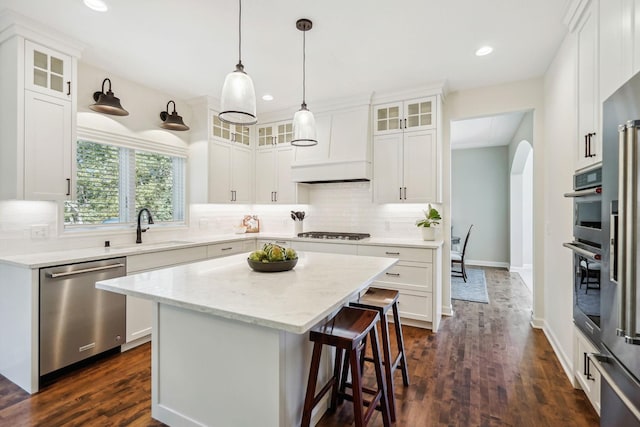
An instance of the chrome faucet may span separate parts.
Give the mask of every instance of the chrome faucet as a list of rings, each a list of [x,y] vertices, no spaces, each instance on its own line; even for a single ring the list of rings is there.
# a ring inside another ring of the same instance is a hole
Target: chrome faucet
[[[142,232],[148,231],[149,227],[142,229],[141,226],[141,221],[142,213],[146,211],[148,220],[148,224],[154,224],[154,222],[150,211],[146,208],[141,208],[138,214],[137,221],[136,239],[136,243],[138,244],[142,243]]]

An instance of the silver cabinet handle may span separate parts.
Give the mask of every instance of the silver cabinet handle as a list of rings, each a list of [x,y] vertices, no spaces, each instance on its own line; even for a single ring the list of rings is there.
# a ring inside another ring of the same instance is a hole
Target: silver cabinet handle
[[[400,255],[400,252],[390,252],[386,251],[385,254],[388,255]]]
[[[275,243],[280,244],[286,244],[289,242],[283,241],[277,241],[276,239]]]
[[[221,251],[226,251],[231,250],[234,248],[232,247],[224,247],[226,248],[221,248]]]
[[[99,271],[102,271],[116,268],[125,267],[125,264],[119,263],[115,264],[112,264],[104,266],[77,270],[71,271],[70,272],[52,273],[50,275],[51,278],[65,277],[80,274]]]
[[[400,273],[392,273],[386,272],[385,274],[389,276],[399,277],[400,275]]]

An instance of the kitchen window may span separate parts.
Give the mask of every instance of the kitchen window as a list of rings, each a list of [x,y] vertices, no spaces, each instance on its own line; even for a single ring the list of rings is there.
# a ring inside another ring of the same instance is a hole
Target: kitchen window
[[[135,224],[138,210],[144,207],[151,209],[155,224],[184,224],[185,210],[185,158],[168,154],[145,151],[139,149],[80,139],[77,143],[76,160],[76,200],[66,201],[64,207],[64,218],[65,228]]]

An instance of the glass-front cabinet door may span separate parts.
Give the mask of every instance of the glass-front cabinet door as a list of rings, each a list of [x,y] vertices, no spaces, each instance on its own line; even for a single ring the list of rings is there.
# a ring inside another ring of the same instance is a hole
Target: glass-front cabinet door
[[[293,131],[292,122],[285,122],[276,124],[277,132],[277,145],[286,144],[290,144],[293,138]]]
[[[432,97],[423,99],[404,102],[404,111],[405,117],[403,123],[403,128],[409,130],[430,129],[435,127],[436,118],[435,115],[435,97]]]
[[[56,51],[25,40],[25,88],[30,90],[64,99],[71,100],[72,87],[71,76],[71,57],[60,53]]]
[[[269,148],[273,146],[275,142],[273,127],[270,123],[269,125],[257,126],[257,148]]]
[[[211,111],[212,119],[212,129],[211,136],[220,139],[231,142],[234,142],[242,145],[248,147],[250,146],[251,127],[247,126],[235,125],[224,122],[218,118],[218,113]]]
[[[378,135],[409,131],[432,129],[436,127],[436,96],[423,98],[401,102],[378,105],[374,107],[374,135]]]

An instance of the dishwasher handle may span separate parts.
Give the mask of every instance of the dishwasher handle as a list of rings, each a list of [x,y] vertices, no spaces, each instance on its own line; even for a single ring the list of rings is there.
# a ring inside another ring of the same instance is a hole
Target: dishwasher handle
[[[67,272],[55,273],[50,273],[50,277],[53,278],[65,277],[80,274],[92,272],[101,271],[117,268],[126,267],[125,264],[119,263],[115,264],[112,264],[104,266],[76,270]]]

